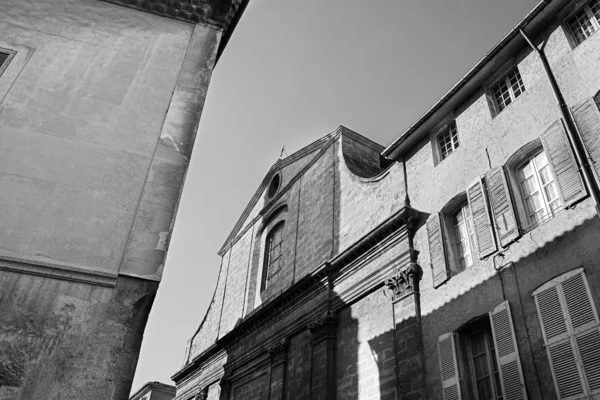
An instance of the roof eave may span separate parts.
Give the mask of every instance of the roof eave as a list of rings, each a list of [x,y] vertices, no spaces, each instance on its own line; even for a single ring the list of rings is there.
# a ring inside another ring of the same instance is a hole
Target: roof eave
[[[545,19],[543,13],[550,4],[562,3],[560,0],[542,0],[509,32],[481,58],[479,62],[438,101],[404,132],[387,147],[382,153],[383,156],[392,159],[400,158],[405,152],[411,148],[420,137],[414,140],[408,140],[413,138],[422,128],[428,122],[436,117],[443,118],[448,112],[453,110],[463,102],[480,86],[480,82],[489,73],[481,74],[490,63],[508,46],[522,41],[519,34],[519,30],[534,24],[539,20]],[[445,111],[440,114],[440,110]]]

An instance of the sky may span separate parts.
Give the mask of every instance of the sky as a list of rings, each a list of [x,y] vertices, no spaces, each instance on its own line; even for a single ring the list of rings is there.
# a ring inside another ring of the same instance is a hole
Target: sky
[[[132,391],[138,390],[146,381],[157,381],[173,384],[170,378],[182,365],[186,343],[196,330],[205,314],[214,292],[220,263],[217,253],[269,168],[280,157],[282,146],[289,155],[343,125],[383,145],[387,146],[438,100],[496,43],[536,5],[538,0],[251,0],[213,73],[173,232],[162,281],[147,324]]]

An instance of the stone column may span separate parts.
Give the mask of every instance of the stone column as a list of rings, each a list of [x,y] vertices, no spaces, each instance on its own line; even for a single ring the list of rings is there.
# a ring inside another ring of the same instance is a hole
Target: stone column
[[[267,349],[270,354],[271,359],[270,382],[270,400],[282,400],[284,396],[286,364],[287,358],[287,343],[286,339],[282,339]]]
[[[388,293],[391,292],[393,300],[393,306],[395,333],[396,361],[399,398],[415,400],[420,399],[426,399],[424,372],[424,359],[422,343],[421,318],[419,288],[419,283],[423,272],[417,261],[418,251],[410,249],[410,261],[408,265],[400,270],[391,278],[385,281]]]
[[[311,362],[311,400],[329,400],[335,398],[335,385],[336,381],[335,370],[336,328],[335,319],[331,311],[327,311],[324,315],[319,318],[308,325],[311,336],[311,349],[312,353]]]

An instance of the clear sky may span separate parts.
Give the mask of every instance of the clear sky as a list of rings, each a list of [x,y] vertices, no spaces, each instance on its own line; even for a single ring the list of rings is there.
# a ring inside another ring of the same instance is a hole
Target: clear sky
[[[283,145],[289,154],[343,125],[387,146],[432,105],[453,85],[539,1],[533,0],[251,0],[213,74],[171,241],[163,279],[148,322],[133,387],[134,391],[146,382],[156,380],[171,384],[170,377],[181,368],[186,342],[198,327],[213,295],[220,263],[217,252],[271,165],[278,159]]]

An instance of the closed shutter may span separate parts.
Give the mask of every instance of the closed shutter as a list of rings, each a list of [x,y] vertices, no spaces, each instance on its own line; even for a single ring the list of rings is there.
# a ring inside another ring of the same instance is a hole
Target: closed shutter
[[[593,394],[600,392],[600,333],[598,330],[598,317],[592,303],[591,294],[584,277],[583,273],[579,273],[562,282],[561,287],[569,317],[569,324],[575,338],[575,342],[578,354],[580,358],[583,369],[583,374],[588,385],[588,390]]]
[[[520,234],[515,211],[506,177],[505,172],[503,167],[498,167],[486,173],[486,179],[490,201],[490,205],[493,214],[494,224],[499,242],[501,246],[505,247],[518,238]]]
[[[595,173],[597,181],[600,183],[600,113],[594,98],[589,98],[578,104],[571,109],[576,123],[583,140],[584,146],[585,146],[590,159],[590,163]]]
[[[539,317],[556,389],[560,399],[573,399],[592,394],[600,393],[600,336],[598,319],[582,267],[563,275],[542,286],[534,292]]]
[[[509,304],[506,300],[489,313],[496,353],[503,395],[503,400],[523,400],[527,399],[527,395],[523,375],[514,328],[510,310]]]
[[[440,213],[433,213],[427,221],[427,230],[429,245],[430,261],[433,277],[433,286],[436,288],[448,280],[448,275],[447,260],[444,241],[444,231]]]
[[[438,351],[442,384],[443,396],[443,400],[458,400],[462,399],[459,379],[455,345],[453,332],[449,332],[438,337]]]
[[[486,257],[493,253],[497,249],[494,234],[492,228],[484,184],[481,178],[477,178],[467,189],[467,195],[472,217],[479,254],[480,259]]]
[[[565,132],[562,120],[556,120],[542,135],[542,142],[550,163],[552,165],[563,200],[565,208],[570,206],[574,203],[586,196],[587,193],[580,175],[578,167],[567,136]]]

